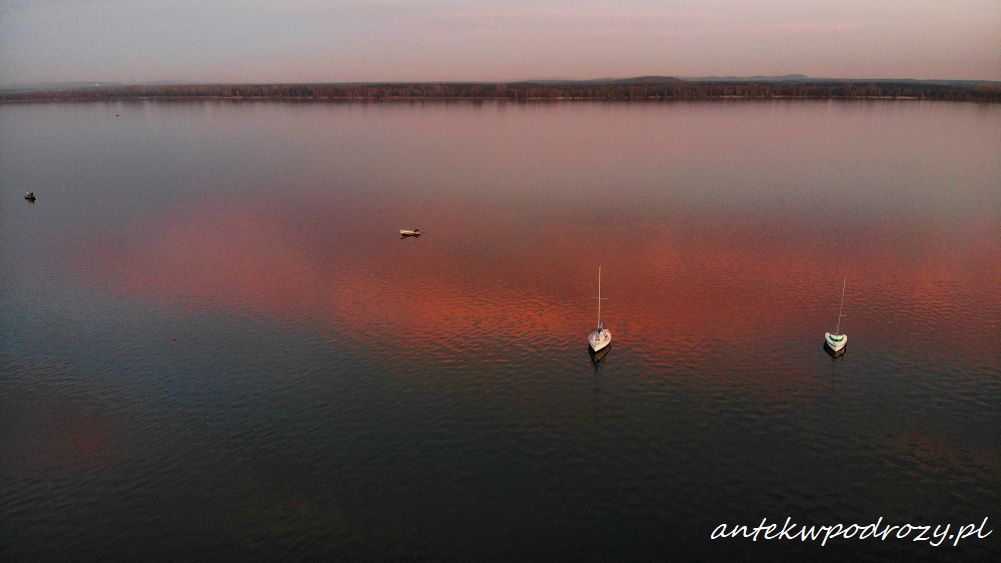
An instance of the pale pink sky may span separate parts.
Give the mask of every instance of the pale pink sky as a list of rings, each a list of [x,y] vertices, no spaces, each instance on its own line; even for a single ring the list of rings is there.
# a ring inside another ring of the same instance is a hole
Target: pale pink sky
[[[546,2],[469,0],[282,1],[244,0],[0,0],[0,84],[52,81],[332,81],[511,80],[541,78],[585,78],[655,74],[680,76],[800,73],[828,77],[898,77],[1001,80],[1001,4],[996,0],[791,0],[621,1],[565,0]]]

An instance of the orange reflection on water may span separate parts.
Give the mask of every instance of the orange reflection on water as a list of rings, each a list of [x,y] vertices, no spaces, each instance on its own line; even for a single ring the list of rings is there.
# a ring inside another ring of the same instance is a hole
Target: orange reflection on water
[[[399,240],[394,233],[399,226],[385,219],[404,214],[392,201],[358,204],[346,200],[310,202],[267,197],[247,200],[233,197],[178,207],[162,216],[133,224],[124,236],[103,238],[79,265],[102,284],[141,299],[193,309],[210,307],[336,331],[348,325],[356,338],[397,338],[402,345],[425,345],[481,338],[532,338],[580,341],[593,324],[596,265],[604,264],[605,315],[619,340],[666,346],[693,345],[703,340],[738,343],[750,332],[784,338],[819,334],[834,327],[842,275],[850,275],[845,324],[856,338],[877,338],[890,345],[935,332],[927,322],[948,315],[972,322],[997,322],[1001,261],[996,260],[996,218],[988,212],[945,232],[942,226],[866,219],[838,227],[843,244],[832,246],[829,234],[835,227],[815,218],[686,212],[667,221],[621,222],[596,228],[574,218],[558,215],[541,225],[527,220],[515,210],[458,205],[428,212],[422,239]],[[990,338],[957,339],[952,344],[975,353],[997,352],[996,330]]]

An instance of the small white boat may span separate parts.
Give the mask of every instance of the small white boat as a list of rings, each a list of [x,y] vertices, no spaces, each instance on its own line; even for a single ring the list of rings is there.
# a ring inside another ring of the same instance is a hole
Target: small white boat
[[[829,332],[825,333],[825,341],[827,346],[834,352],[839,352],[844,348],[847,342],[847,336],[843,334],[840,334],[840,321],[843,315],[843,305],[846,282],[848,280],[844,279],[841,302],[836,329],[833,334]]]
[[[829,333],[825,333],[825,340],[827,345],[832,351],[837,352],[843,349],[847,342],[847,335],[834,335],[828,332]]]
[[[407,230],[401,229],[399,232],[402,237],[418,237],[422,235],[422,231],[418,228],[415,228],[411,230]]]
[[[591,350],[597,352],[608,346],[611,342],[612,336],[609,330],[606,329],[601,319],[600,304],[602,299],[600,295],[601,275],[601,269],[599,265],[598,280],[598,327],[588,335],[588,343]]]
[[[588,343],[591,349],[595,352],[599,352],[611,343],[611,332],[604,327],[604,323],[600,323],[597,329],[591,332],[588,336]]]

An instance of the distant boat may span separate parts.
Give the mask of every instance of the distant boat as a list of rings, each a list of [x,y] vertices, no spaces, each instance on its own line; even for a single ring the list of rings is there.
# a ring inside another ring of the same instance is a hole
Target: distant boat
[[[599,265],[598,276],[598,327],[588,335],[588,343],[592,351],[597,352],[608,346],[611,342],[612,337],[610,331],[605,328],[601,316],[600,305],[602,299],[600,295],[601,277],[601,268]]]
[[[842,295],[837,324],[835,331],[833,334],[829,332],[825,333],[825,337],[826,345],[834,352],[839,352],[844,348],[847,342],[847,336],[843,334],[840,334],[840,322],[843,315],[843,303],[847,278],[844,279]]]
[[[422,231],[418,228],[415,228],[411,230],[407,230],[401,229],[399,232],[402,237],[418,237],[422,235]]]
[[[25,193],[24,199],[34,202],[36,198],[33,192],[30,191]]]

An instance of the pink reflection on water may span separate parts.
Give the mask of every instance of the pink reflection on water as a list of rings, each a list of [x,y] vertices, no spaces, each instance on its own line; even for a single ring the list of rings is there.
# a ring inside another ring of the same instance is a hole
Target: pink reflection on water
[[[185,310],[212,307],[286,323],[303,323],[323,330],[349,326],[359,339],[397,338],[403,347],[501,336],[514,329],[519,339],[580,339],[594,322],[593,299],[596,265],[605,264],[606,315],[619,340],[651,346],[694,346],[703,340],[737,344],[751,332],[763,336],[821,335],[835,324],[841,276],[849,275],[846,326],[852,335],[894,346],[918,337],[936,338],[933,323],[947,315],[951,322],[997,323],[1001,269],[996,239],[997,219],[990,211],[950,225],[864,219],[849,225],[826,225],[821,217],[746,216],[742,214],[680,213],[671,220],[615,224],[596,229],[565,215],[539,224],[528,223],[515,211],[464,204],[435,209],[422,239],[398,240],[394,232],[403,225],[387,224],[384,217],[401,214],[392,200],[360,204],[319,195],[317,200],[230,197],[177,207],[162,216],[134,222],[123,236],[103,237],[78,262],[83,273],[105,288],[145,301],[171,304]],[[994,337],[956,338],[948,345],[973,353],[997,353],[997,331],[979,331]]]

